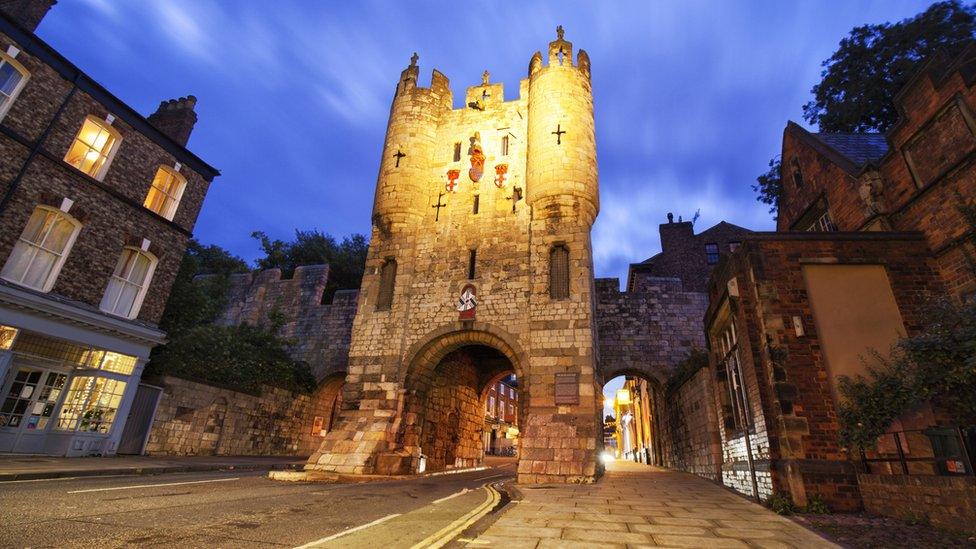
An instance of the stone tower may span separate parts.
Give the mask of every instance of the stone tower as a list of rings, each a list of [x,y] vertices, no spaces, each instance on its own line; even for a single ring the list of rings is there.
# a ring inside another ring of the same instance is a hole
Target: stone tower
[[[528,78],[520,81],[519,98],[506,102],[502,83],[492,83],[486,70],[481,83],[466,89],[463,106],[455,109],[447,77],[434,69],[429,88],[418,87],[417,54],[400,76],[393,101],[376,187],[370,247],[354,326],[341,416],[305,469],[354,474],[408,474],[428,470],[477,465],[483,460],[482,440],[486,388],[505,375],[516,374],[520,393],[519,482],[588,482],[597,477],[602,400],[596,368],[593,273],[590,231],[599,209],[595,139],[589,57],[581,50],[576,58],[560,27],[545,60],[538,51],[530,60]]]

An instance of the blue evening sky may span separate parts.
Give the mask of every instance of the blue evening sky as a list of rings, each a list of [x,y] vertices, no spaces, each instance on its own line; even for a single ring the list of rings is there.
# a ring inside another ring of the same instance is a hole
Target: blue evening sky
[[[356,232],[369,234],[372,198],[391,97],[398,75],[414,51],[419,53],[423,84],[435,67],[450,77],[457,102],[485,69],[506,85],[506,97],[514,99],[533,52],[544,49],[560,23],[576,48],[586,49],[592,61],[602,208],[593,233],[596,275],[625,278],[627,266],[659,251],[658,225],[670,210],[688,220],[700,209],[699,229],[724,219],[754,229],[774,228],[766,207],[755,201],[750,185],[779,149],[786,120],[797,120],[826,59],[853,25],[906,18],[924,10],[928,3],[916,0],[764,2],[725,1],[557,2],[351,2],[296,0],[61,0],[38,28],[39,35],[122,99],[146,115],[154,111],[160,100],[191,94],[197,95],[199,120],[188,147],[223,172],[210,190],[194,234],[203,242],[219,244],[252,261],[260,252],[250,233],[259,229],[276,238],[290,238],[296,228],[315,228],[340,236]]]
[[[276,238],[290,239],[296,229],[318,229],[339,236],[369,232],[371,204],[392,91],[412,52],[419,52],[423,85],[435,67],[451,78],[456,103],[486,69],[506,86],[506,97],[514,99],[533,52],[545,49],[559,23],[576,48],[586,49],[592,61],[602,208],[593,232],[596,276],[626,277],[627,265],[659,252],[658,228],[669,210],[689,220],[700,209],[699,229],[723,220],[763,231],[775,227],[765,205],[756,202],[750,186],[779,150],[786,120],[801,120],[801,107],[841,38],[855,25],[902,19],[923,11],[929,2],[917,0],[833,1],[743,1],[535,2],[531,1],[437,2],[268,0],[61,0],[38,29],[39,35],[122,99],[146,115],[162,100],[189,94],[197,95],[199,120],[188,147],[223,172],[211,188],[194,233],[202,242],[218,244],[251,261],[260,253],[249,233],[259,229]],[[608,394],[621,385],[619,379],[607,384]]]

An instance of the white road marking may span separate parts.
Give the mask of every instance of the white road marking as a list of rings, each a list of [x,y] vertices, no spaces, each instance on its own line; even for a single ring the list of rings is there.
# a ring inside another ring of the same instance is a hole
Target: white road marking
[[[437,504],[451,499],[458,496],[468,493],[469,489],[465,488],[465,489],[450,495],[433,501],[432,504]]]
[[[136,485],[131,486],[115,487],[102,488],[68,491],[67,494],[89,493],[94,492],[111,491],[126,490],[130,489],[147,488],[170,486],[186,485],[219,482],[226,482],[240,480],[240,477],[233,478],[213,479],[205,480],[152,484]]]
[[[308,549],[357,531],[365,529],[397,517],[402,515],[398,513],[396,514],[392,514],[359,526],[344,530],[338,533],[306,544],[293,549]]]

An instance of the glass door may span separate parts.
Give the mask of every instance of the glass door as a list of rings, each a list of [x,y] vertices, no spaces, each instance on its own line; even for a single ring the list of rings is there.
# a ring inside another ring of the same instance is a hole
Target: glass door
[[[16,371],[12,373],[3,393],[3,401],[0,405],[0,451],[20,453],[31,453],[40,451],[43,444],[43,437],[54,417],[54,412],[66,384],[67,374],[24,366],[15,366]]]

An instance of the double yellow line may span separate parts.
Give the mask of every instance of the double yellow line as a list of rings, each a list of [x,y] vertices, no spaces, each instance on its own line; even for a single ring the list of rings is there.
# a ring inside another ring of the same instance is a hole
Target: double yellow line
[[[486,484],[484,487],[487,493],[485,501],[475,509],[464,515],[442,529],[414,545],[411,549],[439,549],[451,541],[467,528],[485,515],[496,506],[500,499],[500,493],[490,484]]]

